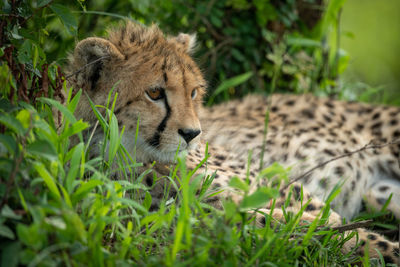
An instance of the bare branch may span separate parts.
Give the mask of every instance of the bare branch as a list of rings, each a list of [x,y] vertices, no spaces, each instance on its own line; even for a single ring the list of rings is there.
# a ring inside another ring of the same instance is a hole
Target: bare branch
[[[358,222],[350,223],[343,225],[331,228],[332,230],[336,230],[341,233],[343,232],[352,230],[360,228],[364,228],[370,226],[373,222],[373,220],[367,220]]]
[[[68,79],[81,72],[87,67],[104,59],[110,58],[109,54],[108,56],[104,56],[97,59],[88,63],[73,73],[65,77],[67,79]]]
[[[282,190],[286,189],[289,186],[295,182],[296,182],[310,174],[317,169],[318,169],[332,162],[342,158],[348,157],[354,154],[359,153],[365,150],[372,149],[378,149],[389,146],[394,145],[400,145],[400,139],[396,139],[387,143],[381,144],[373,144],[373,140],[361,148],[332,158],[328,160],[317,165],[306,172],[300,175],[292,180],[282,188]]]

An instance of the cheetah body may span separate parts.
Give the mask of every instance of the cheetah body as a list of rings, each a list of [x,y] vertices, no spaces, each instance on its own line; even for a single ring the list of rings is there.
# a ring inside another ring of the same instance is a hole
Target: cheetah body
[[[400,109],[395,107],[377,106],[318,98],[311,95],[296,96],[292,95],[274,95],[270,100],[265,97],[252,95],[242,100],[233,101],[205,110],[202,114],[201,121],[204,129],[203,138],[213,145],[222,146],[228,153],[226,158],[240,158],[242,162],[247,162],[248,150],[252,151],[252,165],[255,173],[261,159],[262,151],[264,149],[263,168],[276,162],[292,168],[291,175],[294,179],[314,167],[323,164],[333,158],[356,151],[367,145],[377,145],[400,139]],[[370,205],[378,209],[384,205],[391,193],[392,199],[387,207],[400,219],[400,187],[399,144],[376,149],[367,149],[331,162],[318,168],[299,180],[307,190],[320,200],[325,200],[336,185],[343,183],[340,196],[333,201],[333,208],[345,218],[350,219],[359,213],[363,199]],[[264,130],[264,122],[269,100],[271,104],[265,147],[263,146]],[[232,169],[237,169],[234,165],[230,165]]]
[[[261,169],[275,162],[292,168],[291,174],[293,178],[325,160],[359,148],[373,140],[389,140],[398,136],[400,113],[398,108],[381,107],[319,99],[311,96],[276,95],[271,98],[253,96],[208,108],[202,108],[202,97],[205,91],[206,84],[200,71],[190,56],[194,43],[194,37],[186,34],[180,34],[176,37],[165,37],[156,26],[147,28],[129,23],[110,31],[108,39],[94,37],[85,39],[77,44],[69,66],[72,79],[68,82],[75,88],[82,88],[96,105],[105,105],[111,88],[115,97],[118,93],[114,111],[120,125],[126,126],[122,142],[130,153],[145,164],[157,161],[157,165],[173,164],[176,151],[187,153],[187,166],[194,169],[204,157],[204,144],[208,141],[209,160],[196,172],[210,174],[215,173],[214,186],[225,190],[210,200],[218,208],[223,198],[231,198],[238,203],[242,196],[229,188],[229,181],[234,175],[245,180],[248,167],[253,191],[260,182],[257,178],[261,165]],[[336,184],[343,182],[341,196],[333,202],[334,211],[329,218],[331,225],[341,225],[343,217],[350,219],[360,210],[362,197],[369,199],[370,204],[378,208],[393,193],[389,208],[399,218],[399,182],[400,172],[397,163],[398,146],[390,146],[374,151],[370,150],[334,161],[319,168],[294,184],[295,192],[303,185],[305,199],[312,199],[308,209],[303,215],[303,219],[310,221],[316,218],[324,205],[323,201]],[[378,248],[388,261],[396,262],[399,245],[373,233],[374,239],[370,241],[370,256],[378,257],[374,248]],[[82,96],[75,115],[95,125],[95,116],[91,113],[88,100]],[[284,220],[279,208],[285,200],[290,189],[282,190],[273,214],[277,219]],[[264,117],[269,106],[271,111],[266,137],[264,141]],[[152,191],[153,199],[162,198],[163,191],[155,185]],[[367,240],[371,233],[360,228],[358,232],[361,240]],[[344,252],[350,251],[357,243],[354,238],[347,242]],[[295,212],[302,206],[296,198],[290,208]],[[102,139],[101,133],[95,133],[93,138],[94,144]],[[253,151],[250,166],[247,166],[249,150]],[[145,179],[146,183],[151,187],[152,179]],[[379,242],[386,243],[384,248],[379,248]],[[139,122],[138,137],[134,136]],[[266,213],[271,206],[266,205]],[[155,169],[162,174],[162,169]]]

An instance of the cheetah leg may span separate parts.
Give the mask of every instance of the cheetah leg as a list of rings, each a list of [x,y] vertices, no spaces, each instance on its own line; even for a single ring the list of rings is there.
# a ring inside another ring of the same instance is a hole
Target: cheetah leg
[[[387,209],[394,214],[397,219],[400,219],[400,182],[393,180],[385,179],[380,181],[379,181],[371,186],[365,197],[366,202],[375,209],[380,210],[382,209],[389,197],[392,193],[392,197]]]

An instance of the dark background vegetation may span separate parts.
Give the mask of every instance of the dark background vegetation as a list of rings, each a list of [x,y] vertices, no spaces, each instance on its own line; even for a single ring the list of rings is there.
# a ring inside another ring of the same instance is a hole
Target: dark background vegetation
[[[70,137],[81,133],[88,125],[72,116],[78,98],[63,97],[60,90],[66,90],[63,68],[77,41],[89,36],[104,36],[108,28],[127,18],[146,25],[156,22],[165,33],[174,34],[181,32],[196,33],[199,42],[195,56],[210,84],[206,103],[211,104],[257,92],[267,94],[275,92],[298,93],[311,93],[345,99],[400,104],[399,79],[399,67],[395,52],[399,42],[398,27],[393,25],[400,16],[395,10],[400,10],[397,0],[386,1],[393,8],[383,7],[378,0],[347,1],[339,0],[213,0],[207,1],[185,0],[135,0],[127,1],[105,0],[68,1],[52,0],[0,0],[0,15],[0,229],[1,265],[53,266],[58,264],[70,266],[82,265],[97,266],[125,264],[170,265],[180,264],[237,265],[260,263],[295,265],[343,265],[357,261],[354,257],[338,253],[341,243],[329,229],[317,228],[318,221],[304,232],[298,224],[295,216],[287,216],[288,223],[273,229],[268,225],[263,229],[258,229],[246,219],[246,213],[232,203],[225,203],[224,212],[206,209],[201,197],[194,195],[200,182],[189,184],[190,174],[179,177],[183,185],[177,197],[180,201],[165,199],[159,211],[149,212],[152,199],[147,192],[144,200],[138,198],[135,190],[151,191],[140,183],[141,177],[132,177],[125,173],[126,180],[116,182],[109,178],[114,173],[113,162],[104,158],[87,159],[88,144],[82,141],[71,148]],[[120,169],[125,170],[127,161],[134,168],[140,164],[128,157],[118,142],[119,130],[115,118],[109,112],[107,118],[99,121],[109,136],[103,143],[109,142]],[[287,177],[287,170],[275,165],[268,171]],[[385,25],[382,29],[377,23],[368,24],[372,29],[364,26],[372,18],[379,21],[384,18]],[[379,224],[390,232],[396,231],[396,227],[383,221]],[[67,105],[61,106],[50,99],[58,96]],[[64,117],[61,128],[56,129],[54,121]],[[379,39],[369,34],[373,30],[378,33],[385,33]],[[235,185],[246,194],[247,184]],[[257,208],[253,197],[248,203],[250,208]],[[61,110],[55,119],[51,108]],[[382,211],[372,216],[377,217],[386,213]]]
[[[254,91],[268,93],[272,91],[303,93],[307,92],[354,99],[358,97],[367,101],[379,99],[386,102],[396,103],[398,94],[400,68],[397,63],[395,48],[399,41],[395,33],[388,29],[391,23],[395,24],[396,13],[390,14],[389,10],[397,10],[395,1],[386,5],[386,11],[373,13],[375,9],[383,5],[371,0],[365,11],[354,12],[361,5],[343,1],[301,0],[269,1],[219,0],[204,1],[184,0],[165,1],[161,0],[117,1],[112,0],[94,1],[72,1],[68,3],[61,1],[4,1],[2,21],[2,54],[11,45],[16,48],[12,55],[28,68],[41,72],[43,65],[64,65],[77,40],[93,35],[104,36],[110,26],[120,23],[121,19],[128,18],[147,25],[157,23],[167,34],[176,34],[180,32],[196,33],[198,38],[198,48],[195,56],[203,70],[210,86],[210,95],[226,80],[234,77],[238,78],[219,89],[215,100],[219,101],[241,96]],[[368,28],[357,25],[369,20],[379,21],[385,18],[384,28],[380,29],[376,22]],[[379,31],[385,31],[383,38],[384,43],[378,43],[373,36]],[[355,56],[340,47],[341,43],[345,43]],[[344,74],[345,79],[339,79],[346,70],[350,62],[350,70]],[[368,33],[376,28],[370,36],[363,35],[363,29]],[[350,31],[352,28],[360,32],[361,37]],[[372,55],[370,47],[380,47],[373,50],[379,52]],[[363,16],[366,12],[371,12],[375,15]],[[341,25],[342,14],[346,23]],[[28,62],[31,57],[36,62]]]

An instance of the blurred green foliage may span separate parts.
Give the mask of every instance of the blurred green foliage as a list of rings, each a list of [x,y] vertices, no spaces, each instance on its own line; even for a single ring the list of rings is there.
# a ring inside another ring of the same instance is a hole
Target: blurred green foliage
[[[342,32],[342,46],[351,56],[349,66],[343,77],[344,84],[348,89],[348,93],[346,97],[355,100],[372,101],[379,103],[388,103],[400,106],[400,33],[398,29],[400,25],[400,1],[396,0],[379,1],[371,0],[352,0],[345,3],[341,22]]]
[[[338,91],[337,82],[339,74],[345,69],[348,57],[338,46],[329,46],[328,38],[331,31],[337,31],[339,12],[344,2],[340,0],[333,0],[326,4],[320,0],[254,0],[250,1],[236,0],[203,1],[187,0],[156,0],[118,1],[110,0],[94,1],[90,0],[69,2],[44,0],[40,1],[2,1],[2,8],[4,14],[1,18],[5,28],[2,46],[3,50],[11,44],[17,49],[12,54],[33,73],[43,73],[43,64],[50,64],[53,78],[57,75],[53,67],[65,64],[69,53],[73,50],[76,41],[92,35],[104,36],[110,26],[120,23],[121,19],[128,18],[147,25],[157,23],[166,33],[173,34],[180,32],[196,33],[198,38],[198,47],[195,55],[210,84],[210,94],[221,83],[227,79],[246,73],[253,73],[250,77],[237,86],[225,86],[226,90],[219,90],[219,95],[213,95],[213,99],[217,102],[244,95],[250,92],[270,92],[272,79],[278,91],[295,92],[314,92],[325,95],[335,95]]]

